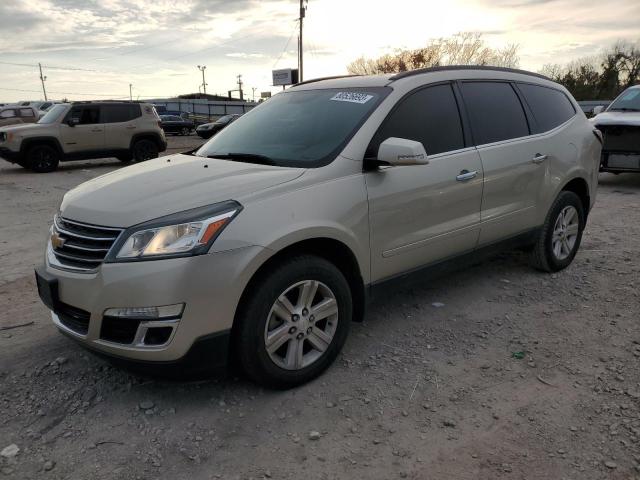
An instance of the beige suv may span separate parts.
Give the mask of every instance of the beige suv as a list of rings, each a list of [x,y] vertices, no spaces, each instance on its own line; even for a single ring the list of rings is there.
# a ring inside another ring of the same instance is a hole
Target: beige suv
[[[44,265],[35,272],[40,294],[60,331],[87,347],[112,357],[149,365],[192,365],[208,369],[233,359],[256,381],[283,388],[311,380],[331,364],[344,344],[352,320],[362,320],[367,300],[396,282],[427,276],[447,265],[458,265],[488,252],[517,246],[530,250],[533,266],[550,273],[567,267],[576,254],[596,192],[601,140],[567,90],[542,76],[514,70],[457,67],[431,69],[391,75],[326,79],[302,83],[273,97],[234,122],[193,153],[174,155],[124,168],[88,182],[67,193],[53,222]]]
[[[126,102],[77,102],[79,103],[56,104],[35,124],[17,125],[0,128],[0,157],[36,172],[50,172],[56,169],[60,161],[115,157],[123,161],[141,161],[158,157],[159,152],[166,150],[166,140],[154,107],[150,104]]]

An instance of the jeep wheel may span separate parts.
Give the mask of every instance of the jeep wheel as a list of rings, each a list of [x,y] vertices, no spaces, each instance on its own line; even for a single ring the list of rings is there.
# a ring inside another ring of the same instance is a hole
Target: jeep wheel
[[[254,381],[271,387],[288,388],[304,383],[320,375],[334,360],[340,351],[347,337],[352,315],[352,300],[349,286],[344,276],[333,264],[319,257],[304,255],[289,259],[271,270],[249,286],[250,292],[240,310],[234,337],[236,351],[243,369]]]
[[[154,141],[147,139],[142,139],[137,141],[133,146],[132,150],[133,154],[133,158],[136,162],[140,162],[159,157],[158,156],[158,147]]]
[[[55,171],[60,161],[59,152],[54,147],[44,144],[42,145],[36,145],[29,148],[26,154],[26,159],[25,164],[28,168],[37,173],[45,173]]]
[[[542,271],[553,272],[566,268],[573,260],[578,250],[585,225],[585,214],[582,202],[576,194],[570,191],[562,191],[556,199],[551,207],[536,243],[531,253],[531,262],[534,267]]]
[[[187,127],[183,127],[181,130],[181,135],[186,136],[190,134],[190,129]]]

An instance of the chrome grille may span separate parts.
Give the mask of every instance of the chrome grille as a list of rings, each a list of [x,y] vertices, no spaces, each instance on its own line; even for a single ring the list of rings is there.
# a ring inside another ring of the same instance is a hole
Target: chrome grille
[[[54,223],[50,245],[51,251],[60,267],[73,270],[88,271],[94,270],[100,266],[109,251],[122,231],[118,228],[97,226],[78,222],[63,218],[58,215],[54,219]]]

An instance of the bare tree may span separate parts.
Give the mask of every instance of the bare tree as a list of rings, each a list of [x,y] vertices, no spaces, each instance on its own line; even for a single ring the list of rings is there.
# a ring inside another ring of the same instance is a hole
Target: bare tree
[[[392,73],[428,67],[451,65],[487,65],[507,67],[517,67],[519,62],[517,45],[509,45],[501,49],[497,49],[487,46],[482,38],[482,34],[473,32],[462,32],[450,37],[431,40],[424,48],[397,50],[392,54],[386,54],[373,60],[361,56],[346,67],[350,74],[368,75],[383,73]]]
[[[598,55],[575,60],[565,65],[553,64],[545,65],[540,72],[566,87],[577,100],[600,100],[611,99],[630,86],[640,82],[640,42],[619,41]]]

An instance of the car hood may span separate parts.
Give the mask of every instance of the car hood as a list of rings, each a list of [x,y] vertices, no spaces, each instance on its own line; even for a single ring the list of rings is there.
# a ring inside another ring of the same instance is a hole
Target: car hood
[[[61,215],[72,220],[98,225],[124,228],[167,215],[228,200],[236,200],[242,203],[242,197],[298,178],[304,173],[305,169],[267,166],[179,154],[160,158],[117,170],[84,183],[66,194],[60,208]]]
[[[51,125],[45,125],[33,123],[19,123],[21,124],[16,124],[0,127],[0,132],[15,132],[19,133],[22,131],[32,129],[40,129]]]
[[[610,112],[603,112],[592,118],[591,121],[596,125],[621,125],[640,126],[640,112],[626,112],[612,111]]]

